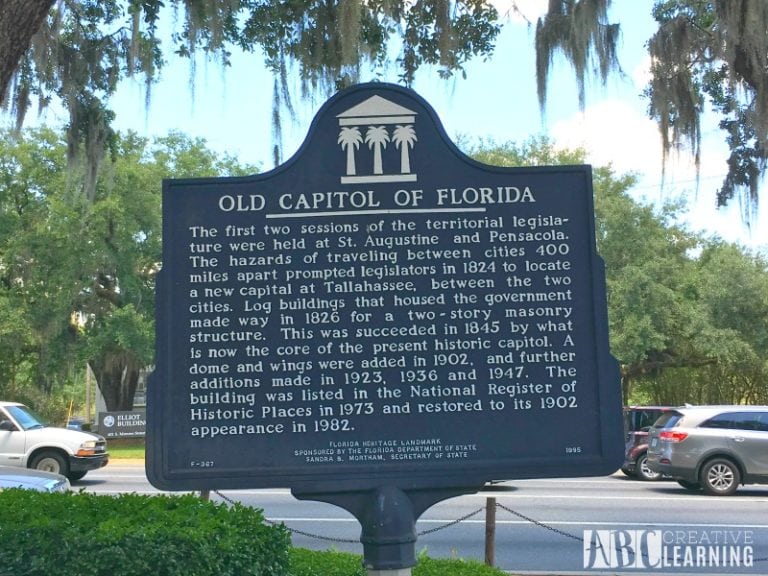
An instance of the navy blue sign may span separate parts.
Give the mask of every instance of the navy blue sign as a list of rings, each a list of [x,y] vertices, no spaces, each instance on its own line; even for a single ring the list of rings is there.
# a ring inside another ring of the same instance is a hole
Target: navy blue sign
[[[144,437],[146,432],[146,415],[144,411],[120,411],[118,412],[99,412],[98,417],[98,432],[108,438]]]
[[[297,155],[276,170],[250,177],[165,181],[163,193],[163,266],[157,289],[157,367],[150,384],[148,404],[148,475],[155,486],[170,489],[286,486],[301,490],[363,488],[384,484],[405,487],[455,486],[495,479],[603,474],[617,470],[622,460],[621,408],[617,366],[609,354],[603,267],[595,251],[591,167],[497,168],[471,161],[448,140],[432,108],[414,92],[391,84],[366,84],[342,92],[323,105]]]

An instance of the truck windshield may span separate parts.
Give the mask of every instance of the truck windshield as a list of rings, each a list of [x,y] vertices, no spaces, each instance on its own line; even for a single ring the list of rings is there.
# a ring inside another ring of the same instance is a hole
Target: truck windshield
[[[6,410],[24,430],[28,430],[36,428],[41,428],[47,426],[44,422],[27,408],[24,406],[7,406]]]

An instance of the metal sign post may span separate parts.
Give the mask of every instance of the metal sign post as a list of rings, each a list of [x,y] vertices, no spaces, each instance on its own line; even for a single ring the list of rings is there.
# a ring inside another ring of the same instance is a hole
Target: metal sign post
[[[409,491],[393,486],[381,486],[368,491],[333,493],[292,492],[298,499],[328,502],[343,508],[353,514],[361,524],[362,530],[360,539],[363,546],[364,564],[370,576],[394,576],[389,572],[408,569],[416,564],[415,546],[417,538],[415,526],[419,516],[431,506],[443,500],[464,494],[477,492],[483,485],[464,488],[452,488],[441,490],[419,490]]]

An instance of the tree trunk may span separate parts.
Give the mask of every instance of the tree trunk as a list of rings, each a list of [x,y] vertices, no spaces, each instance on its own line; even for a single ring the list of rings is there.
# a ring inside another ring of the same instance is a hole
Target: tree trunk
[[[629,399],[631,392],[631,376],[624,374],[622,369],[622,373],[620,378],[622,391],[622,401],[624,406],[629,405]]]
[[[4,101],[6,92],[11,79],[19,64],[20,60],[31,44],[31,39],[38,30],[56,0],[1,0],[0,5],[0,102]]]
[[[123,357],[110,356],[100,362],[90,362],[91,368],[96,377],[98,386],[105,401],[107,411],[129,411],[133,409],[133,402],[138,383],[140,368],[132,362]]]

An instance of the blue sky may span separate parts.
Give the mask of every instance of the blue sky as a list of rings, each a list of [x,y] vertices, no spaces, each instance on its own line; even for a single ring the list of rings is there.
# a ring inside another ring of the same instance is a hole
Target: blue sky
[[[609,17],[621,23],[623,33],[618,56],[626,76],[612,78],[605,87],[589,83],[586,110],[580,111],[573,73],[561,58],[555,60],[549,86],[549,100],[544,119],[539,113],[535,82],[534,27],[515,17],[509,18],[500,37],[493,58],[468,64],[466,79],[440,80],[434,70],[423,70],[412,87],[434,107],[450,136],[521,142],[534,135],[547,134],[564,146],[584,146],[589,152],[589,161],[597,166],[612,163],[617,172],[637,172],[641,180],[632,194],[653,204],[682,195],[690,202],[689,224],[692,228],[718,234],[728,240],[768,250],[768,192],[763,194],[763,207],[751,230],[742,225],[738,201],[726,210],[715,210],[714,196],[725,172],[726,149],[716,125],[704,126],[704,149],[698,190],[695,171],[687,154],[668,165],[665,186],[661,188],[661,157],[659,137],[655,126],[645,115],[647,103],[640,95],[644,86],[647,59],[644,44],[656,28],[650,14],[650,2],[617,1]],[[164,70],[161,82],[153,87],[150,109],[145,109],[143,83],[127,81],[113,102],[119,130],[132,129],[147,135],[165,135],[170,129],[205,138],[212,148],[238,156],[241,161],[260,165],[262,171],[272,168],[271,110],[272,80],[260,55],[234,54],[232,67],[225,70],[215,63],[198,62],[193,98],[188,62],[178,61]],[[324,100],[298,105],[296,122],[285,122],[283,159],[289,158],[302,143],[313,116]],[[517,1],[532,23],[546,8],[547,0],[521,0]],[[395,82],[398,74],[394,68],[383,80]],[[500,11],[508,11],[508,0],[497,0]]]

